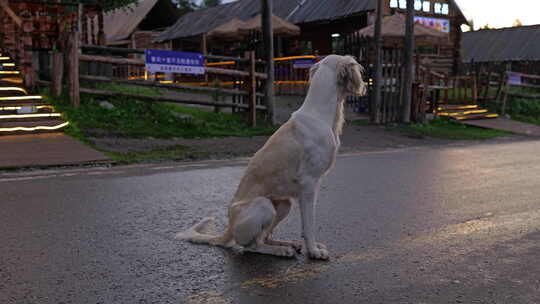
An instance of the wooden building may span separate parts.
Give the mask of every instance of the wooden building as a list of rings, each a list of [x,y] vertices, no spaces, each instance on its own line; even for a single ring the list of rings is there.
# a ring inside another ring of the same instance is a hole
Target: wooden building
[[[166,28],[174,24],[180,16],[181,12],[171,0],[140,0],[137,4],[133,4],[104,14],[103,21],[103,25],[105,37],[105,43],[100,43],[96,38],[95,24],[99,16],[91,16],[83,20],[83,44],[104,44],[109,46],[126,47],[136,49],[156,48],[165,49],[171,48],[168,43],[153,43],[152,41]]]
[[[461,51],[462,32],[461,25],[468,25],[467,20],[457,4],[454,0],[415,0],[415,22],[430,27],[449,34],[449,43],[442,43],[422,44],[418,45],[417,51],[424,59],[422,63],[434,70],[447,72],[447,74],[458,74],[461,64],[462,58]],[[406,0],[385,0],[389,14],[399,13],[406,14]]]
[[[463,41],[462,45],[463,63],[470,68],[473,66],[480,67],[484,70],[488,71],[495,70],[502,71],[509,70],[529,74],[540,74],[540,25],[532,25],[507,28],[473,31],[463,33]]]
[[[338,44],[340,37],[357,31],[374,23],[375,17],[376,0],[329,0],[325,1],[315,0],[274,0],[274,14],[287,21],[297,25],[301,28],[301,36],[288,39],[276,39],[276,56],[284,56],[314,54],[330,54],[338,51]],[[199,51],[203,35],[221,25],[226,23],[235,18],[244,21],[253,17],[260,12],[260,0],[240,0],[211,8],[195,11],[182,16],[175,24],[166,30],[154,40],[158,42],[166,42],[171,41],[173,49],[192,51]],[[438,45],[424,46],[419,50],[423,53],[431,55],[439,59],[432,64],[439,65],[444,64],[456,67],[460,61],[460,55],[461,25],[468,23],[454,0],[415,0],[416,14],[416,22],[431,27],[449,34],[451,43],[443,47]],[[397,13],[405,13],[405,0],[384,0],[385,15],[391,15]]]

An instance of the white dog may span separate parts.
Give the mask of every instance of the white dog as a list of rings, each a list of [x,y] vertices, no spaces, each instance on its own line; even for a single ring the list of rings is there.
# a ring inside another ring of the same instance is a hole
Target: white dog
[[[362,79],[363,68],[350,56],[329,55],[310,69],[311,84],[304,103],[292,116],[266,143],[251,159],[229,208],[229,221],[227,230],[219,237],[202,233],[205,226],[214,218],[206,218],[186,232],[177,234],[176,238],[198,243],[208,244],[238,249],[245,252],[252,252],[280,256],[291,257],[303,246],[298,242],[277,241],[270,238],[274,229],[289,213],[293,201],[297,201],[300,206],[303,235],[307,251],[309,257],[315,259],[329,259],[327,248],[315,240],[314,230],[315,206],[322,178],[333,167],[340,144],[339,138],[344,120],[343,108],[346,95],[365,95],[365,85]]]

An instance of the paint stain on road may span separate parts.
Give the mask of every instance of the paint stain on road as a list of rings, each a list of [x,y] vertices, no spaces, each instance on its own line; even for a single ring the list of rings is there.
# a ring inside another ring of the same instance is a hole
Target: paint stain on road
[[[203,292],[190,296],[187,300],[187,304],[228,304],[232,303],[232,301],[224,296],[224,295],[218,292],[212,291],[208,292]]]
[[[311,265],[306,268],[302,268],[291,270],[289,269],[282,274],[277,276],[273,276],[262,278],[257,278],[248,280],[241,284],[241,288],[245,289],[253,287],[258,286],[266,288],[277,288],[281,286],[285,283],[293,283],[297,282],[302,281],[316,277],[323,272],[327,270],[331,266],[322,264],[320,265]]]

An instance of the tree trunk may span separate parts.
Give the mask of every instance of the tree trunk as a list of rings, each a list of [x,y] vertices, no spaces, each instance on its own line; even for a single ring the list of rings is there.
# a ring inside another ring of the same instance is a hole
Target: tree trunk
[[[410,122],[411,113],[412,93],[412,88],[414,79],[413,62],[414,48],[415,44],[414,37],[414,0],[407,0],[406,30],[404,45],[405,45],[404,67],[405,71],[404,92],[403,105],[402,122],[406,123]]]

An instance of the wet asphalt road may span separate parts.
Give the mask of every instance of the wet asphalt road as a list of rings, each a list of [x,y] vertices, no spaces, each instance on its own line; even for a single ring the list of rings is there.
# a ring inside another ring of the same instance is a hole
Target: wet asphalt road
[[[239,255],[219,248],[194,245],[173,240],[175,233],[184,230],[204,216],[225,217],[227,204],[245,167],[244,161],[164,165],[7,173],[0,174],[0,303],[211,303],[540,303],[540,141],[399,150],[339,157],[335,170],[325,179],[318,206],[317,223],[319,240],[327,245],[331,252],[331,262],[311,262],[300,256],[296,259],[283,259],[257,255]],[[296,239],[300,237],[298,211],[296,207],[277,233],[278,238]],[[221,231],[225,222],[221,220],[215,229]]]

